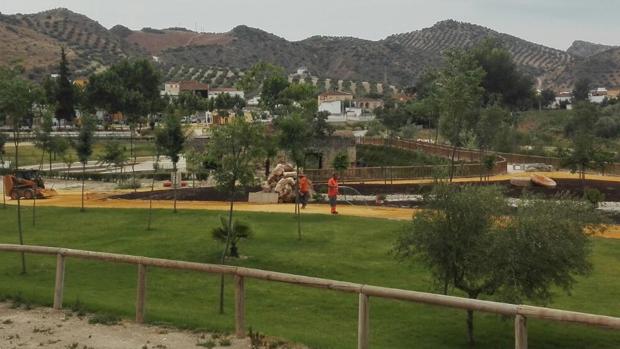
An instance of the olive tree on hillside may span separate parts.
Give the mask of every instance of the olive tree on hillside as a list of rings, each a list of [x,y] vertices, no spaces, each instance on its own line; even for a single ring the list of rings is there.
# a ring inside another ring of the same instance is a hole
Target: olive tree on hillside
[[[93,152],[95,121],[93,117],[84,114],[81,119],[81,124],[79,134],[77,140],[74,144],[78,159],[82,165],[82,173],[81,196],[81,212],[85,212],[84,199],[84,194],[86,171],[86,166]]]
[[[229,199],[228,226],[227,232],[232,232],[233,226],[234,198],[240,187],[246,187],[256,183],[255,170],[259,161],[264,158],[264,129],[260,124],[247,122],[242,118],[234,118],[231,123],[215,128],[208,145],[208,154],[210,161],[216,165],[214,176],[219,189],[227,194]],[[220,313],[224,312],[224,275],[222,275],[220,285]],[[224,264],[226,260],[226,254],[230,246],[230,233],[226,240],[226,244],[221,256],[221,263]]]
[[[569,292],[577,275],[587,275],[590,270],[588,233],[601,223],[601,217],[588,202],[559,197],[551,201],[532,197],[521,203],[514,214],[509,215],[508,205],[498,187],[490,187],[439,185],[425,198],[429,209],[415,215],[412,222],[403,232],[395,245],[394,252],[398,258],[412,260],[429,268],[435,281],[442,286],[445,295],[454,287],[474,300],[482,296],[495,296],[504,301],[519,302],[524,299],[545,303],[551,299],[553,290],[559,288]],[[474,343],[474,311],[467,311],[467,330],[469,342]]]

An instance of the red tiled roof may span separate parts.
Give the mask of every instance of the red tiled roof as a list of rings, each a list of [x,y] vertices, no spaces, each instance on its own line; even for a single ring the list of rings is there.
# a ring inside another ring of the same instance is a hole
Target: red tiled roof
[[[165,84],[180,84],[179,89],[182,91],[198,91],[207,90],[209,89],[209,85],[192,80],[189,80],[185,81],[170,81]]]

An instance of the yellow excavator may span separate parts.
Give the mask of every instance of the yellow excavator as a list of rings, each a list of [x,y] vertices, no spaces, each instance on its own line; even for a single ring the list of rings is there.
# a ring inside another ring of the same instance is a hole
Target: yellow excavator
[[[42,178],[37,171],[31,170],[20,170],[15,173],[15,175],[8,175],[4,176],[4,194],[10,196],[12,200],[22,199],[35,199],[33,198],[41,199],[50,197],[56,195],[56,191],[52,189],[46,189]]]

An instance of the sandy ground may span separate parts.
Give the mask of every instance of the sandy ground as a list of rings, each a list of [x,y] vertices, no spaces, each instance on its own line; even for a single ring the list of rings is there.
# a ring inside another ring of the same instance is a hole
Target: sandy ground
[[[156,349],[191,348],[203,347],[198,345],[213,341],[218,349],[224,348],[235,349],[250,348],[249,340],[239,340],[230,336],[213,339],[212,334],[180,331],[176,329],[136,324],[124,321],[116,325],[88,324],[88,316],[80,317],[74,315],[69,312],[57,311],[47,308],[36,308],[28,311],[12,309],[8,303],[0,303],[0,348],[5,349],[31,348],[70,349]],[[230,340],[230,346],[219,346],[220,341],[224,339]]]

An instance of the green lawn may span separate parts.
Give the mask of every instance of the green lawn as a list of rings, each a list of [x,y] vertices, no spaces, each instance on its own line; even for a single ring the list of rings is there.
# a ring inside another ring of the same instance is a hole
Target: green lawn
[[[293,216],[281,214],[238,213],[238,217],[252,224],[256,232],[254,239],[240,244],[240,253],[250,257],[237,263],[244,266],[363,283],[423,291],[436,291],[427,272],[418,266],[398,263],[388,253],[402,222],[345,217],[319,216],[304,216],[304,241],[297,241]],[[37,226],[32,228],[30,208],[23,208],[26,243],[202,262],[216,262],[221,245],[210,238],[209,230],[219,223],[218,212],[182,211],[175,215],[169,211],[157,210],[154,232],[145,231],[146,210],[90,210],[82,215],[78,209],[39,208]],[[260,332],[307,344],[313,348],[352,348],[356,346],[357,295],[251,280],[246,280],[247,325]],[[197,273],[149,269],[148,281],[147,321],[171,323],[177,326],[229,331],[233,330],[233,303],[231,282],[228,278],[226,312],[223,317],[217,313],[218,277]],[[371,348],[466,348],[465,312],[403,302],[371,299]],[[114,313],[129,318],[133,317],[137,267],[68,259],[66,274],[65,303],[67,307],[78,299],[91,311]],[[620,316],[620,241],[597,239],[594,244],[594,273],[588,278],[580,279],[571,296],[559,294],[552,306],[565,309]],[[51,305],[54,279],[55,258],[50,256],[28,256],[28,274],[21,277],[18,254],[0,253],[0,295],[20,295],[38,304]],[[530,348],[619,348],[620,332],[531,320],[529,324]],[[476,314],[477,348],[505,348],[513,346],[513,320],[490,315]],[[17,243],[15,206],[4,210],[0,208],[0,243]]]
[[[19,165],[24,166],[40,164],[41,161],[42,151],[31,145],[20,145],[19,150]],[[154,144],[151,142],[137,141],[134,145],[134,149],[136,156],[152,156],[154,153]],[[93,153],[92,160],[96,160],[103,154],[104,148],[104,142],[96,141],[93,148]],[[4,158],[9,161],[14,162],[15,154],[15,149],[12,143],[7,143]],[[44,170],[48,168],[49,160],[47,153],[43,159],[43,168]],[[126,147],[127,154],[129,155],[130,146],[128,141],[124,142],[120,142]],[[71,148],[69,151],[73,152],[75,161],[78,161],[77,156],[74,149]],[[62,159],[53,157],[52,162],[62,162]]]

